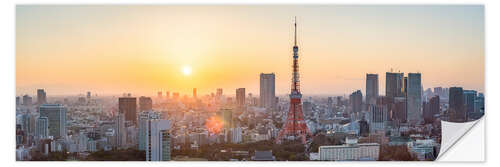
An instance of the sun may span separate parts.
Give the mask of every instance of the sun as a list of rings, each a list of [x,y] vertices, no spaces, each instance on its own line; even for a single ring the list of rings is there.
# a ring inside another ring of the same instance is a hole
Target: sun
[[[191,75],[192,71],[192,68],[189,66],[184,66],[182,70],[183,74],[186,76],[187,76]]]

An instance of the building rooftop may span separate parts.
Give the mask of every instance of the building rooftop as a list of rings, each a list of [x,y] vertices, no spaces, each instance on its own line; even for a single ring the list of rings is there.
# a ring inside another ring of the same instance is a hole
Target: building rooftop
[[[380,146],[380,144],[376,143],[358,143],[360,144],[349,145],[343,144],[345,145],[336,145],[324,146],[320,146],[320,148],[354,148],[364,146]]]
[[[275,160],[275,158],[272,154],[272,151],[255,151],[255,155],[252,158],[253,160],[258,161],[271,161]]]

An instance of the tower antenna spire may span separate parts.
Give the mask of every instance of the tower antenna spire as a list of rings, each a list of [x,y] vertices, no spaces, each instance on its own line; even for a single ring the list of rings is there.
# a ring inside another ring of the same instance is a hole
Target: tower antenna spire
[[[297,46],[297,20],[295,15],[294,20],[294,46]]]

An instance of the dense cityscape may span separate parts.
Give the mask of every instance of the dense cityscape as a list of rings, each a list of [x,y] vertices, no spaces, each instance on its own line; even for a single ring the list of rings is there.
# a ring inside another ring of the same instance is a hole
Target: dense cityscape
[[[196,87],[192,89],[192,94],[184,94],[168,91],[158,91],[156,96],[150,97],[128,93],[112,96],[101,96],[94,92],[76,92],[76,96],[53,96],[42,87],[32,94],[18,95],[16,99],[16,161],[44,161],[48,160],[65,161],[194,161],[198,160],[221,161],[298,161],[308,160],[329,161],[420,161],[433,160],[438,156],[441,143],[441,121],[464,122],[480,119],[484,113],[484,97],[483,93],[458,86],[454,87],[437,87],[424,89],[421,81],[425,74],[411,72],[407,73],[392,70],[385,73],[385,94],[379,93],[379,74],[366,74],[366,91],[356,90],[348,95],[301,95],[299,78],[297,34],[295,30],[295,43],[293,47],[293,63],[290,95],[277,95],[275,91],[275,73],[266,73],[256,74],[260,80],[260,93],[246,92],[245,88],[230,90],[215,87],[213,93],[200,95]]]

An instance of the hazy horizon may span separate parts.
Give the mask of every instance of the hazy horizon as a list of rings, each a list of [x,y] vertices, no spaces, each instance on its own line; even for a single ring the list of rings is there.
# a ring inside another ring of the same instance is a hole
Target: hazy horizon
[[[379,94],[385,94],[385,71],[421,72],[423,88],[458,86],[484,92],[485,73],[484,44],[484,7],[480,5],[303,5],[209,5],[205,6],[173,5],[149,6],[145,5],[17,5],[16,10],[16,95],[35,94],[38,88],[44,88],[48,95],[72,95],[83,94],[88,91],[102,95],[129,93],[136,95],[155,95],[159,90],[191,95],[192,89],[197,87],[199,96],[213,92],[218,88],[223,88],[225,94],[234,95],[236,88],[246,88],[246,93],[259,94],[259,73],[276,73],[276,94],[283,95],[290,91],[293,36],[293,17],[297,15],[301,88],[301,92],[306,95],[349,94],[358,89],[365,95],[365,78],[367,73],[377,73],[379,77]],[[184,68],[190,68],[187,73]]]

